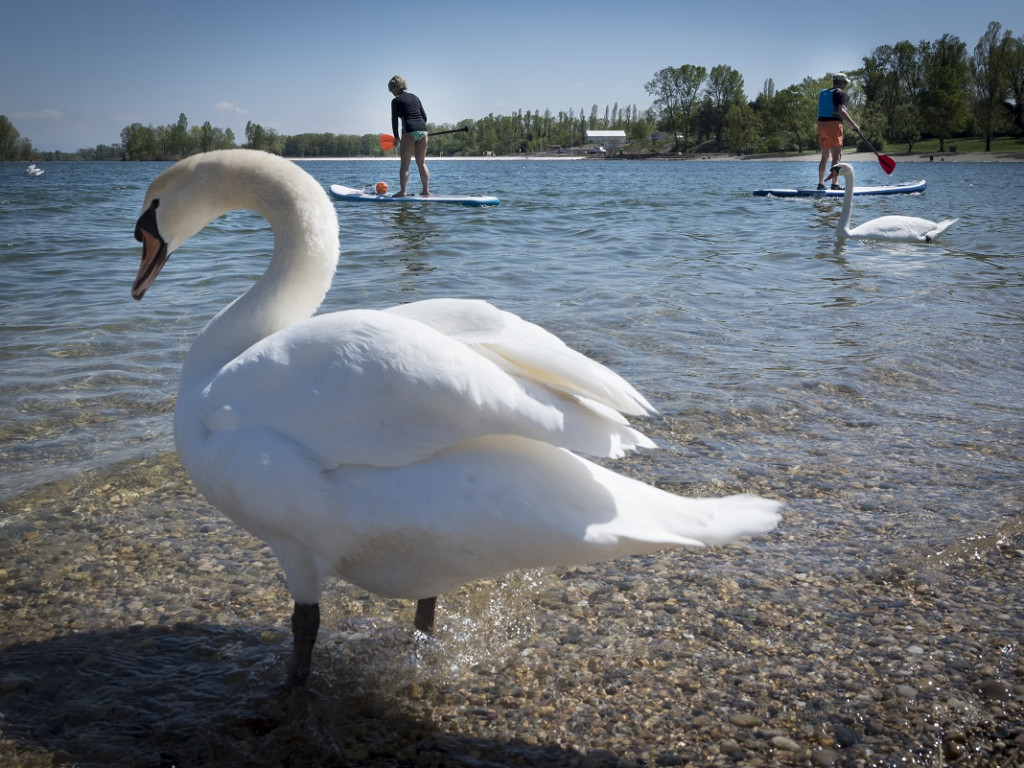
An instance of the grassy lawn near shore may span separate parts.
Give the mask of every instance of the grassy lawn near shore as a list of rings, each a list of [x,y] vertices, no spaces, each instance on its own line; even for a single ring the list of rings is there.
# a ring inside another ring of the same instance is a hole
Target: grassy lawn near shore
[[[889,143],[884,147],[875,147],[881,152],[892,154],[911,154],[918,155],[939,153],[939,139],[929,139],[913,143],[913,151],[908,151],[906,143]],[[954,147],[957,154],[968,153],[985,153],[985,140],[981,138],[956,138],[946,140],[944,144],[944,152],[952,152]],[[990,154],[1004,154],[1008,153],[1024,155],[1024,138],[1001,137],[992,139]]]

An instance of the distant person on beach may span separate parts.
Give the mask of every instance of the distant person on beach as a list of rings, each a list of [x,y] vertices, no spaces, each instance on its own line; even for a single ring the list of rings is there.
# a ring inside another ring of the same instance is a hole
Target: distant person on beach
[[[845,89],[850,79],[840,71],[833,76],[833,87],[819,92],[817,129],[821,155],[818,172],[818,190],[824,190],[824,176],[831,156],[831,166],[841,161],[844,138],[843,123],[844,118],[859,134],[859,128],[847,111],[847,97]],[[832,189],[840,189],[839,185],[833,181]]]
[[[426,154],[428,141],[427,124],[427,117],[420,99],[407,91],[407,83],[404,77],[396,75],[389,80],[388,87],[394,98],[391,103],[392,132],[396,139],[400,139],[400,188],[395,197],[406,196],[410,165],[414,154],[422,186],[421,196],[429,196],[429,173],[426,163]],[[402,131],[399,135],[399,119],[402,123]]]

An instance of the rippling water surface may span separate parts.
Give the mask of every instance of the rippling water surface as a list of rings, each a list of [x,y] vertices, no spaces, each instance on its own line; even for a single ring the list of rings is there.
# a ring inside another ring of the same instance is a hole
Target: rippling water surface
[[[832,236],[838,201],[754,199],[751,188],[805,184],[813,163],[434,161],[437,191],[498,194],[504,203],[492,209],[412,205],[378,206],[337,203],[343,238],[340,268],[323,310],[380,306],[437,296],[482,297],[546,326],[580,349],[617,369],[650,396],[665,417],[651,425],[665,450],[642,460],[651,474],[673,482],[739,486],[756,476],[759,491],[786,497],[822,494],[847,496],[862,526],[903,520],[902,544],[967,536],[987,530],[1014,513],[1019,503],[1022,306],[1021,198],[1005,194],[1021,182],[1021,164],[902,163],[897,180],[928,176],[925,195],[857,199],[853,222],[888,213],[962,218],[938,246],[854,242],[837,246]],[[86,470],[171,449],[171,411],[181,357],[203,322],[261,272],[272,242],[268,228],[256,215],[237,211],[221,219],[177,253],[144,303],[132,302],[128,290],[140,252],[131,234],[144,189],[164,164],[50,163],[43,177],[25,177],[19,164],[3,165],[0,209],[3,363],[0,498]],[[322,183],[361,184],[395,176],[393,162],[303,162]],[[864,184],[885,179],[876,165],[858,167]],[[849,520],[826,518],[818,526],[846,526]]]
[[[440,296],[481,297],[534,321],[623,374],[651,399],[661,414],[644,426],[661,448],[621,463],[625,470],[695,496],[748,491],[784,499],[788,504],[779,532],[751,543],[750,551],[771,553],[751,566],[765,571],[857,573],[897,562],[909,564],[985,546],[1020,531],[1024,483],[1024,430],[1021,419],[1024,325],[1024,198],[1014,192],[1024,180],[1024,164],[899,163],[894,181],[928,178],[925,194],[856,199],[853,223],[888,213],[962,219],[934,246],[834,241],[839,200],[753,198],[752,188],[808,185],[816,164],[787,162],[439,161],[432,162],[434,192],[498,194],[498,208],[336,203],[342,234],[341,264],[323,310],[376,307]],[[21,164],[0,164],[0,362],[0,527],[43,527],[35,513],[89,530],[81,500],[95,494],[152,507],[132,535],[154,547],[153,562],[174,569],[180,531],[165,533],[180,511],[173,488],[172,411],[180,363],[192,339],[211,315],[247,287],[266,265],[272,242],[266,223],[252,213],[232,212],[177,251],[142,303],[128,295],[141,253],[132,233],[146,187],[165,163],[47,163],[43,177],[25,177]],[[397,177],[394,161],[302,162],[319,181],[357,186]],[[274,561],[267,552],[243,565],[237,584],[274,580]],[[860,163],[857,181],[880,184],[885,178],[876,164]],[[232,592],[231,562],[244,560],[229,550],[216,567]],[[174,582],[201,578],[204,560]],[[226,530],[226,522],[213,516],[207,527]]]

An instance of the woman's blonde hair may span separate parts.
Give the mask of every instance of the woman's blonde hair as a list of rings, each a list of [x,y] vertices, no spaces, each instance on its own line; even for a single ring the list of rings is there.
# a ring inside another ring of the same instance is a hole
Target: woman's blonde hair
[[[407,89],[407,83],[404,77],[396,75],[389,80],[388,85],[389,91],[396,95],[406,91]]]

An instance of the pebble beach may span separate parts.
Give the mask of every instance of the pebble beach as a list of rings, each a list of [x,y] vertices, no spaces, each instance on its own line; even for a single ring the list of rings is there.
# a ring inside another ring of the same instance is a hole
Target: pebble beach
[[[0,527],[0,596],[5,618],[0,660],[0,708],[5,713],[0,763],[17,768],[58,765],[159,767],[208,765],[525,766],[1018,766],[1024,763],[1024,612],[1024,533],[1019,525],[955,551],[928,554],[883,568],[785,571],[786,531],[772,533],[769,549],[742,545],[707,551],[675,551],[601,566],[514,574],[499,582],[476,583],[440,599],[438,634],[430,639],[411,629],[412,603],[375,597],[338,581],[327,590],[313,677],[304,691],[282,689],[290,641],[290,603],[277,562],[263,544],[232,525],[196,495],[174,457],[120,469],[116,484],[97,476],[42,489],[7,504],[16,522]],[[156,523],[160,543],[145,535]]]

